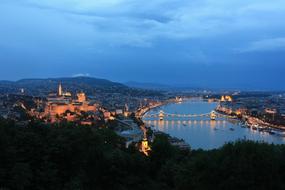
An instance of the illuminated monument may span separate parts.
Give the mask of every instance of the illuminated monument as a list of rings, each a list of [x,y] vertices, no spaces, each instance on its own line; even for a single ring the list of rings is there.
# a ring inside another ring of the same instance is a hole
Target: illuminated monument
[[[51,122],[56,122],[60,117],[64,117],[69,121],[74,121],[75,117],[70,116],[73,115],[81,115],[81,112],[89,112],[89,111],[93,112],[97,111],[97,104],[89,102],[86,97],[85,93],[81,92],[77,94],[77,99],[73,99],[71,93],[69,92],[64,92],[60,83],[59,85],[57,94],[52,94],[46,99],[48,100],[45,109],[45,116],[50,119]]]
[[[144,137],[142,141],[141,142],[140,152],[142,152],[147,156],[149,156],[149,151],[150,153],[151,149],[149,145],[147,137],[146,131],[144,128]]]

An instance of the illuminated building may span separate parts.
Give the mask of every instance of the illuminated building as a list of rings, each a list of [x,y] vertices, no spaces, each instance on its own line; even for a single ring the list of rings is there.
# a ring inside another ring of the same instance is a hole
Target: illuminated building
[[[130,115],[129,110],[129,108],[127,104],[125,104],[124,115],[126,117],[128,117]]]
[[[82,102],[80,103],[86,102],[86,97],[85,93],[81,93],[83,92],[77,94],[78,100],[78,102]]]
[[[277,110],[275,109],[266,108],[265,111],[265,113],[272,114],[277,114]]]
[[[67,119],[68,121],[72,121],[76,120],[75,115],[76,114],[81,116],[81,112],[97,111],[97,105],[88,101],[87,100],[85,93],[81,93],[83,92],[77,94],[77,98],[76,100],[72,99],[71,93],[67,92],[63,92],[61,84],[60,84],[58,88],[58,92],[57,95],[51,94],[49,95],[44,114],[47,118],[49,118],[51,122],[56,122],[59,118],[63,117]]]
[[[21,94],[24,94],[25,92],[24,88],[21,88],[20,90]]]
[[[226,101],[231,102],[233,101],[231,96],[227,96],[225,97]]]
[[[238,116],[241,116],[242,114],[240,110],[238,110],[234,113]]]
[[[235,113],[236,115],[240,117],[245,114],[246,114],[247,110],[248,109],[242,108],[240,108],[236,110]]]
[[[222,96],[220,100],[222,102],[232,102],[233,101],[232,97],[227,95],[228,96]]]
[[[215,102],[215,99],[210,98],[209,100],[208,98],[208,103],[212,103]]]
[[[177,103],[182,103],[183,99],[180,97],[176,97],[175,100]]]
[[[103,112],[103,113],[105,120],[107,120],[111,118],[111,113],[107,111]]]
[[[73,95],[69,92],[65,92],[64,91],[63,96],[67,97],[71,97]]]

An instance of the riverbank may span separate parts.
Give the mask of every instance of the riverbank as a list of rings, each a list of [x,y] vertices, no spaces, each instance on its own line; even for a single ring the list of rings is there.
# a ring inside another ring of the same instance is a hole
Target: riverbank
[[[154,109],[158,108],[162,106],[164,106],[168,104],[175,103],[177,103],[177,99],[170,99],[160,102],[158,102],[158,103],[147,106],[141,108],[136,111],[136,117],[142,118],[146,113]]]
[[[243,116],[249,124],[254,125],[259,125],[272,128],[281,130],[285,131],[285,126],[277,125],[272,124],[264,121],[258,118],[250,116],[245,115]]]
[[[265,131],[271,133],[269,134],[274,134],[276,133],[282,135],[280,136],[285,136],[285,126],[275,125],[264,121],[256,117],[251,116],[244,114],[238,115],[234,114],[239,121],[243,123],[245,126],[254,130]],[[217,108],[215,111],[216,111],[219,113],[230,116],[233,116],[233,114],[230,114],[221,110]],[[275,131],[272,131],[273,130]]]
[[[176,138],[178,137],[173,137],[170,135],[166,133],[159,131],[153,130],[153,132],[154,136],[163,134],[163,135],[167,136],[168,140],[172,146],[178,147],[178,148],[183,150],[188,149],[188,150],[191,149],[191,146],[182,139]]]

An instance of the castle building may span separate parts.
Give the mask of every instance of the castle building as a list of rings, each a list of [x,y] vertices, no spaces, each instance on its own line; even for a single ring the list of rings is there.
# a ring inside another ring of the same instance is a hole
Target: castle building
[[[86,96],[85,93],[81,92],[77,94],[77,99],[73,99],[71,93],[69,92],[63,92],[62,85],[60,84],[59,83],[58,92],[56,95],[54,94],[49,95],[44,114],[47,118],[49,118],[51,122],[56,122],[60,117],[64,117],[69,121],[74,121],[75,117],[71,115],[80,115],[82,111],[83,112],[93,112],[97,111],[97,104],[88,101]]]

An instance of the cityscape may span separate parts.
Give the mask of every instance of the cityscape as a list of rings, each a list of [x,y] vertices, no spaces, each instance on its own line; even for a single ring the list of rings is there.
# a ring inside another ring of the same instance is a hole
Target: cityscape
[[[58,2],[50,0],[37,1],[33,0],[4,1],[0,5],[0,190],[102,190],[108,189],[121,190],[162,189],[169,190],[262,189],[285,190],[285,104],[284,65],[285,37],[283,20],[285,5],[283,1],[268,2],[264,0],[243,2],[233,0],[209,1],[176,1],[155,0],[148,2],[121,0],[79,0]]]

